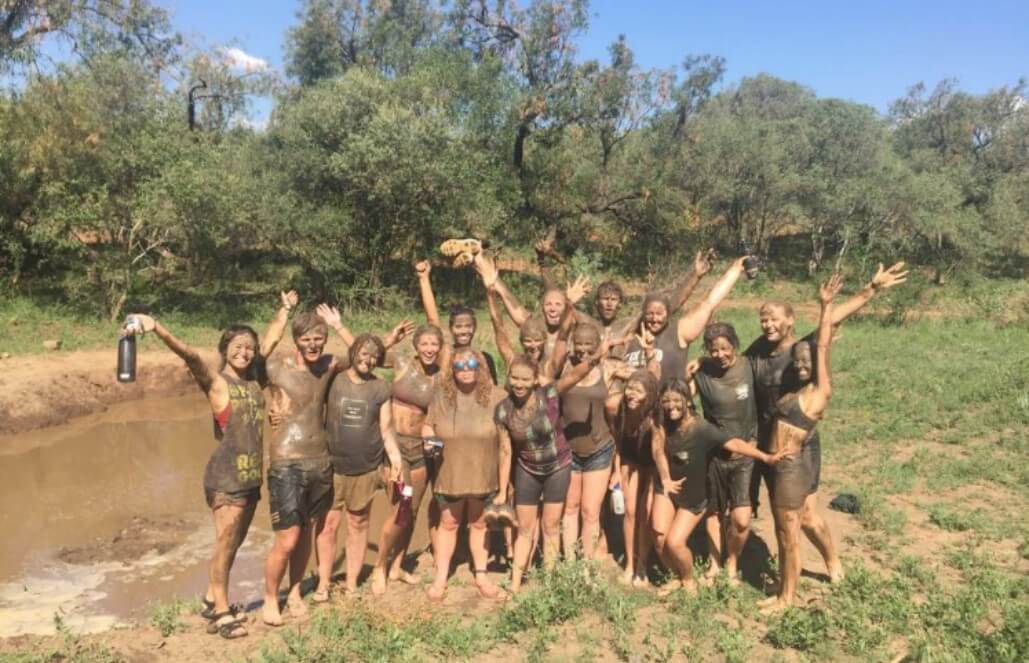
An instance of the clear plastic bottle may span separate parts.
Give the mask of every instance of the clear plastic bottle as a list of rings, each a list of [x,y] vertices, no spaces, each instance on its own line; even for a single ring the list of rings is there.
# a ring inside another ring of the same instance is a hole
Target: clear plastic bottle
[[[612,511],[617,515],[624,515],[625,511],[625,499],[624,494],[621,488],[620,483],[616,483],[611,490],[611,503]]]

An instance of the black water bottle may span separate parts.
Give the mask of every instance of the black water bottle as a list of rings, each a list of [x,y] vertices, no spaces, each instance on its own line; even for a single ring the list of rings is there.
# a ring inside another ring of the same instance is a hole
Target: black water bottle
[[[130,316],[126,321],[123,334],[119,341],[118,350],[117,380],[123,383],[134,382],[136,378],[136,344],[135,331],[138,324],[134,317]]]

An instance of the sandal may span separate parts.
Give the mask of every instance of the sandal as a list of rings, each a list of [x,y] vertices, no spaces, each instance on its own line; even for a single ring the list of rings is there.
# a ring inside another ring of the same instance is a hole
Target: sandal
[[[237,618],[222,624],[218,627],[217,633],[223,638],[229,640],[245,637],[249,635],[248,631],[245,625],[246,620]]]
[[[230,610],[215,614],[206,627],[207,634],[216,634],[226,627],[235,624],[241,625],[247,621],[246,615],[240,615]],[[229,617],[229,621],[224,620]]]
[[[214,618],[215,612],[215,603],[206,599],[204,596],[201,600],[202,607],[199,614],[203,619],[210,620]]]

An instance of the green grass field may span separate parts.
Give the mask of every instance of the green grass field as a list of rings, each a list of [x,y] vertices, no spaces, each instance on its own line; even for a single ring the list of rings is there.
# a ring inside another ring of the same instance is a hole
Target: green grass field
[[[1001,307],[964,300],[937,315],[898,325],[890,323],[890,303],[878,303],[878,312],[847,321],[833,353],[834,398],[822,427],[824,468],[822,492],[854,492],[863,503],[852,530],[836,539],[848,571],[845,581],[834,589],[815,579],[801,580],[802,606],[770,618],[759,614],[754,604],[762,595],[749,585],[704,587],[696,599],[623,589],[583,563],[562,565],[515,600],[494,611],[437,612],[400,619],[366,602],[318,612],[307,629],[268,637],[249,660],[264,663],[349,660],[406,661],[453,659],[509,660],[916,661],[1029,661],[1029,418],[1029,325]],[[110,342],[109,329],[59,316],[17,300],[0,307],[0,345],[30,351],[42,323],[68,330],[84,327],[66,347],[89,347]],[[0,661],[89,660],[119,660],[98,635],[82,641],[66,635],[44,653],[0,653]],[[206,324],[187,325],[184,311],[164,318],[192,342],[213,345],[218,331]],[[729,307],[717,316],[736,325],[744,344],[757,335],[755,311]],[[400,316],[362,316],[351,319],[356,331],[384,326]],[[996,298],[980,292],[986,302],[1008,301],[1012,291],[1024,297],[1024,288],[1013,287]],[[809,315],[797,324],[800,334],[814,328]],[[492,339],[486,324],[482,339],[488,347]]]

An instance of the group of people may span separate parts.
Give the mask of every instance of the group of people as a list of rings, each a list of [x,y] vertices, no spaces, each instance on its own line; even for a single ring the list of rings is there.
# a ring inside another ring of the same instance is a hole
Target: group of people
[[[336,309],[324,304],[295,316],[291,328],[296,350],[271,358],[299,301],[297,292],[282,293],[282,304],[262,338],[248,325],[230,325],[219,340],[220,367],[214,367],[150,316],[140,315],[126,333],[153,332],[184,360],[211,405],[216,446],[205,471],[204,487],[217,535],[203,611],[209,631],[230,639],[246,635],[245,616],[228,602],[228,574],[254,514],[264,474],[263,424],[269,423],[267,482],[274,541],[265,565],[265,598],[260,618],[269,625],[283,624],[278,590],[288,571],[287,607],[294,616],[307,612],[300,591],[313,547],[317,555],[318,583],[310,599],[328,602],[340,523],[346,519],[344,592],[356,590],[367,550],[371,502],[384,489],[394,509],[383,525],[370,582],[373,593],[384,594],[390,582],[419,583],[419,578],[403,568],[422,499],[431,492],[427,525],[435,568],[427,597],[443,600],[462,525],[466,527],[474,585],[484,599],[507,596],[487,575],[490,527],[506,529],[511,572],[510,591],[518,592],[537,549],[546,568],[560,557],[595,559],[607,555],[608,542],[600,524],[609,493],[618,493],[624,539],[624,582],[646,586],[651,551],[676,578],[662,589],[696,590],[688,536],[703,521],[708,540],[709,574],[724,572],[734,581],[762,477],[768,487],[778,540],[780,588],[767,607],[772,610],[792,603],[800,571],[799,541],[802,530],[821,553],[832,581],[843,576],[830,531],[815,508],[821,461],[817,427],[831,396],[830,349],[836,327],[879,292],[904,281],[903,262],[878,271],[870,283],[841,305],[833,306],[842,281],[835,275],[819,290],[820,322],[814,334],[797,339],[793,309],[785,302],[768,302],[759,309],[762,335],[743,352],[733,326],[710,318],[751,264],[743,257],[733,262],[696,306],[684,308],[689,296],[711,269],[712,252],[699,252],[683,282],[669,291],[647,293],[641,310],[622,316],[627,300],[617,282],[599,284],[590,315],[575,306],[592,290],[586,278],[558,287],[547,261],[555,255],[551,236],[536,245],[544,284],[538,312],[525,308],[501,279],[496,265],[477,240],[447,240],[440,248],[457,266],[472,264],[482,280],[506,379],[499,387],[496,361],[475,344],[477,319],[470,307],[453,308],[444,331],[436,304],[428,260],[414,266],[427,321],[419,327],[404,319],[385,335],[352,334]],[[325,353],[330,327],[345,347],[345,357]],[[517,326],[520,353],[510,340],[502,309]],[[689,362],[687,350],[699,338],[705,355]],[[376,374],[379,368],[393,369],[391,383]],[[410,337],[413,352],[397,347]]]

